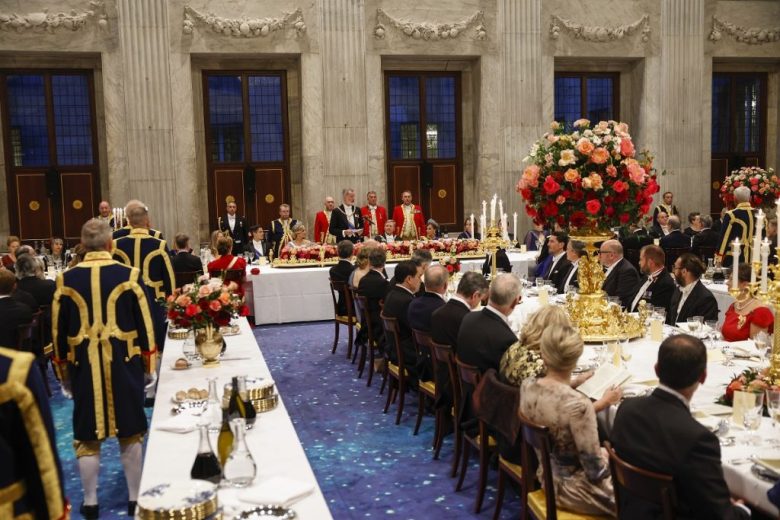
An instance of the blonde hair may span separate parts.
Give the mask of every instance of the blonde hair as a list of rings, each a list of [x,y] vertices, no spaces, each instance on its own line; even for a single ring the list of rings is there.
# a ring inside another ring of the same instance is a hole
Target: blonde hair
[[[554,370],[570,370],[574,368],[583,351],[584,343],[578,331],[570,326],[548,327],[541,336],[540,347],[542,357],[547,367]]]
[[[371,246],[367,247],[363,246],[359,251],[356,257],[356,265],[358,269],[365,269],[369,264],[369,255],[371,251],[374,247]]]
[[[562,326],[571,326],[571,322],[568,316],[562,307],[554,305],[546,305],[531,314],[528,320],[523,327],[519,340],[521,345],[525,346],[529,350],[540,351],[540,342],[543,332],[548,328],[554,328]]]

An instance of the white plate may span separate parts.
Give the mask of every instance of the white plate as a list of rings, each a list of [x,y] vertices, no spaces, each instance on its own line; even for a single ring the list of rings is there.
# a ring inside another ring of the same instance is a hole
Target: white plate
[[[157,484],[143,491],[138,498],[137,505],[147,511],[166,511],[191,507],[214,499],[217,492],[217,485],[203,480],[186,480],[182,481]]]

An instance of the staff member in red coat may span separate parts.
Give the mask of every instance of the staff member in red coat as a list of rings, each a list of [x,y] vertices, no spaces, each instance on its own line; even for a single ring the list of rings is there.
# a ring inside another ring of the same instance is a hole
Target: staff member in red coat
[[[407,190],[402,193],[402,204],[394,208],[393,215],[393,220],[395,220],[397,228],[397,232],[402,240],[414,240],[419,238],[425,236],[426,223],[421,206],[412,203],[412,193]]]
[[[321,244],[336,244],[336,240],[335,236],[329,233],[329,229],[332,212],[335,207],[335,201],[333,197],[327,196],[324,201],[324,210],[317,213],[315,217],[314,228],[314,241]]]
[[[387,208],[377,205],[377,195],[375,191],[369,191],[367,194],[367,205],[361,208],[361,213],[363,217],[364,227],[364,237],[372,237],[377,235],[384,231],[385,222],[387,221]]]

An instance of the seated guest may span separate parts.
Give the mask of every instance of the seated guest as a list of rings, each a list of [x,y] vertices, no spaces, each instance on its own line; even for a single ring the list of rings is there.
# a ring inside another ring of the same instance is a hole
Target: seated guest
[[[542,276],[543,279],[552,281],[557,289],[563,282],[569,270],[571,263],[567,257],[566,251],[568,243],[568,237],[565,232],[559,231],[551,234],[548,238],[548,251],[552,258],[550,265],[547,270]]]
[[[354,248],[354,244],[348,240],[343,240],[338,243],[337,248],[339,259],[338,263],[329,269],[329,277],[334,281],[347,282],[355,267],[352,263],[351,259]],[[347,315],[347,310],[345,301],[341,297],[340,293],[337,304],[337,311],[339,315],[343,316]]]
[[[679,217],[673,216],[668,218],[668,224],[669,232],[660,239],[660,246],[665,249],[678,248],[691,248],[691,238],[683,233],[681,230],[681,223]]]
[[[8,251],[2,258],[2,266],[12,271],[14,270],[14,265],[16,261],[16,251],[20,246],[21,243],[19,237],[15,236],[9,236],[6,241]]]
[[[0,269],[0,314],[3,318],[0,322],[0,345],[16,349],[18,342],[18,326],[28,324],[32,321],[32,315],[33,311],[30,306],[20,301],[13,295],[17,281],[13,272],[7,269]]]
[[[552,256],[549,254],[547,240],[546,238],[540,249],[539,254],[536,259],[536,263],[533,274],[534,279],[543,276],[548,269],[552,261]]]
[[[371,320],[372,330],[376,340],[379,341],[384,337],[380,315],[381,307],[380,302],[384,300],[385,295],[390,288],[390,284],[385,277],[384,273],[386,258],[385,251],[378,247],[372,247],[368,248],[362,248],[368,250],[368,261],[370,268],[368,272],[363,276],[359,280],[356,284],[358,288],[358,292],[361,296],[365,296],[367,300],[367,309],[369,316],[361,316],[362,321],[369,319]],[[366,328],[361,327],[361,332]]]
[[[252,254],[252,260],[255,261],[268,256],[270,248],[265,236],[265,231],[261,225],[257,224],[249,227],[250,239],[247,245],[246,251]]]
[[[408,319],[411,328],[426,332],[430,332],[432,323],[431,322],[432,313],[444,305],[445,303],[444,295],[446,294],[449,278],[448,270],[440,264],[436,263],[429,266],[425,271],[424,277],[426,282],[425,291],[411,302],[409,306]]]
[[[605,279],[602,286],[602,290],[609,296],[619,296],[622,306],[627,308],[631,305],[639,277],[638,273],[631,263],[626,260],[623,256],[623,248],[619,241],[615,240],[607,240],[601,246],[599,250],[599,259],[601,263],[606,269]]]
[[[440,225],[432,218],[427,221],[425,238],[428,240],[436,240],[440,238]]]
[[[627,233],[621,232],[620,242],[624,249],[638,250],[645,246],[653,243],[653,238],[646,229],[637,223],[633,223],[629,225]]]
[[[384,243],[393,243],[400,240],[398,236],[395,234],[395,230],[396,224],[394,220],[390,219],[385,222],[384,229],[384,233],[380,235],[376,235],[374,238],[377,242]]]
[[[577,331],[569,326],[547,328],[541,335],[540,350],[546,371],[545,377],[524,379],[521,388],[520,411],[528,420],[549,428],[551,440],[551,460],[556,502],[558,508],[581,514],[615,516],[615,500],[607,457],[599,443],[595,408],[588,398],[571,387],[572,372],[583,351],[583,342]]]
[[[201,258],[191,253],[191,249],[189,245],[189,236],[183,233],[180,233],[175,236],[176,253],[171,260],[171,262],[174,273],[189,272],[203,272],[203,267]]]
[[[410,261],[414,262],[420,269],[421,274],[425,271],[432,262],[433,257],[430,251],[425,249],[415,249],[411,256]],[[425,286],[423,282],[421,282],[417,295],[422,294],[425,290]],[[391,280],[391,286],[401,282],[394,276]]]
[[[571,264],[566,275],[561,278],[561,282],[557,287],[557,293],[565,293],[568,286],[579,287],[578,276],[578,268],[579,260],[587,253],[586,250],[585,243],[577,240],[569,240],[566,250],[566,258]]]
[[[713,221],[712,217],[709,215],[700,215],[701,229],[692,239],[692,247],[696,248],[701,247],[712,247],[717,248],[718,244],[719,236],[718,232],[712,229]]]
[[[702,229],[701,216],[699,212],[690,212],[688,218],[689,226],[684,229],[683,233],[688,237],[692,237],[699,233]]]
[[[216,230],[211,233],[210,240],[210,246],[209,248],[212,259],[216,259],[220,256],[217,250],[217,244],[218,240],[225,236],[222,230]]]
[[[235,270],[241,271],[240,279],[237,283],[237,293],[243,295],[243,282],[245,278],[246,261],[243,258],[232,255],[232,239],[228,236],[224,236],[217,241],[217,250],[219,257],[206,265],[210,276],[212,273],[216,274],[222,271]]]
[[[691,415],[690,402],[697,389],[705,381],[707,374],[707,352],[702,340],[682,334],[670,336],[661,343],[655,368],[660,384],[649,396],[626,399],[617,410],[610,438],[616,452],[625,461],[642,469],[672,476],[677,504],[674,518],[721,519],[750,519],[749,510],[738,501],[734,502],[724,479],[719,441],[715,435]],[[620,495],[621,518],[661,518],[661,508],[621,488]]]
[[[50,306],[52,303],[56,286],[54,281],[45,279],[36,258],[29,254],[18,255],[16,264],[17,292],[23,291],[31,296],[35,302],[34,310],[41,306]]]
[[[504,248],[499,248],[496,252],[496,267],[497,273],[510,273],[512,270],[512,265]],[[492,254],[488,253],[482,267],[483,276],[491,273],[492,269]]]
[[[373,248],[364,246],[361,247],[356,256],[354,269],[353,269],[348,278],[348,283],[351,288],[358,289],[361,278],[364,276],[370,271],[369,254]]]
[[[431,335],[434,342],[452,347],[454,353],[457,354],[458,347],[457,342],[459,330],[464,317],[477,308],[488,292],[489,285],[486,279],[477,272],[468,272],[463,275],[458,285],[455,295],[433,313],[431,321]]]
[[[408,319],[408,308],[420,287],[423,268],[410,260],[400,262],[396,265],[395,278],[398,282],[390,288],[385,297],[383,312],[388,317],[396,318],[398,321],[400,348],[404,356],[406,367],[410,374],[411,386],[415,387],[418,377],[416,352],[413,342],[411,328]],[[386,334],[386,352],[391,362],[398,363],[396,347],[391,336]]]
[[[66,255],[64,251],[64,241],[60,238],[52,238],[51,243],[51,252],[44,257],[45,268],[53,267],[58,270],[64,270],[70,260],[69,255]]]
[[[73,247],[70,259],[67,266],[68,269],[74,267],[80,263],[84,258],[86,254],[86,250],[83,245],[79,243]]]
[[[705,321],[714,321],[718,319],[718,306],[714,295],[699,281],[706,268],[699,258],[690,253],[685,253],[675,261],[673,273],[679,288],[672,297],[667,314],[667,323],[672,326],[679,322],[686,322],[689,317],[698,316],[703,316]]]
[[[518,279],[510,274],[500,274],[492,281],[489,291],[489,299],[487,307],[478,312],[470,313],[464,317],[457,337],[457,355],[465,363],[476,366],[482,373],[490,368],[499,369],[500,360],[506,351],[517,339],[508,322],[508,317],[520,300],[520,283]]]
[[[306,227],[302,222],[298,222],[291,227],[292,238],[283,248],[283,250],[288,250],[292,253],[297,249],[310,246],[313,243],[306,238]]]
[[[640,250],[639,266],[642,276],[637,284],[629,311],[633,312],[637,310],[639,302],[643,299],[650,305],[657,307],[669,308],[670,302],[676,290],[674,280],[665,267],[665,253],[661,247],[653,245],[647,245]]]
[[[534,222],[532,230],[527,232],[524,238],[523,243],[528,251],[539,251],[544,244],[549,233],[548,231],[544,229],[544,224]]]
[[[741,262],[738,267],[738,287],[740,291],[735,302],[731,304],[726,312],[721,332],[725,341],[740,341],[754,338],[758,333],[763,332],[771,335],[773,331],[773,313],[764,303],[750,295],[749,288],[751,276],[751,266]]]
[[[656,216],[656,223],[654,223],[650,230],[650,235],[654,238],[661,238],[667,235],[671,231],[668,225],[669,215],[663,211],[659,211]]]
[[[470,218],[469,219],[465,219],[464,224],[464,230],[458,235],[458,239],[480,239],[481,237],[480,233],[475,233],[472,227],[472,222]]]

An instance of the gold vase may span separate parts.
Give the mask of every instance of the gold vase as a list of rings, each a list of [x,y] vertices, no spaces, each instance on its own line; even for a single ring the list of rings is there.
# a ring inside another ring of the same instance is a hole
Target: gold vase
[[[223,343],[223,338],[219,330],[211,325],[209,325],[204,328],[196,330],[195,335],[195,344],[198,352],[202,358],[203,366],[209,368],[218,366],[220,364],[219,359]]]

